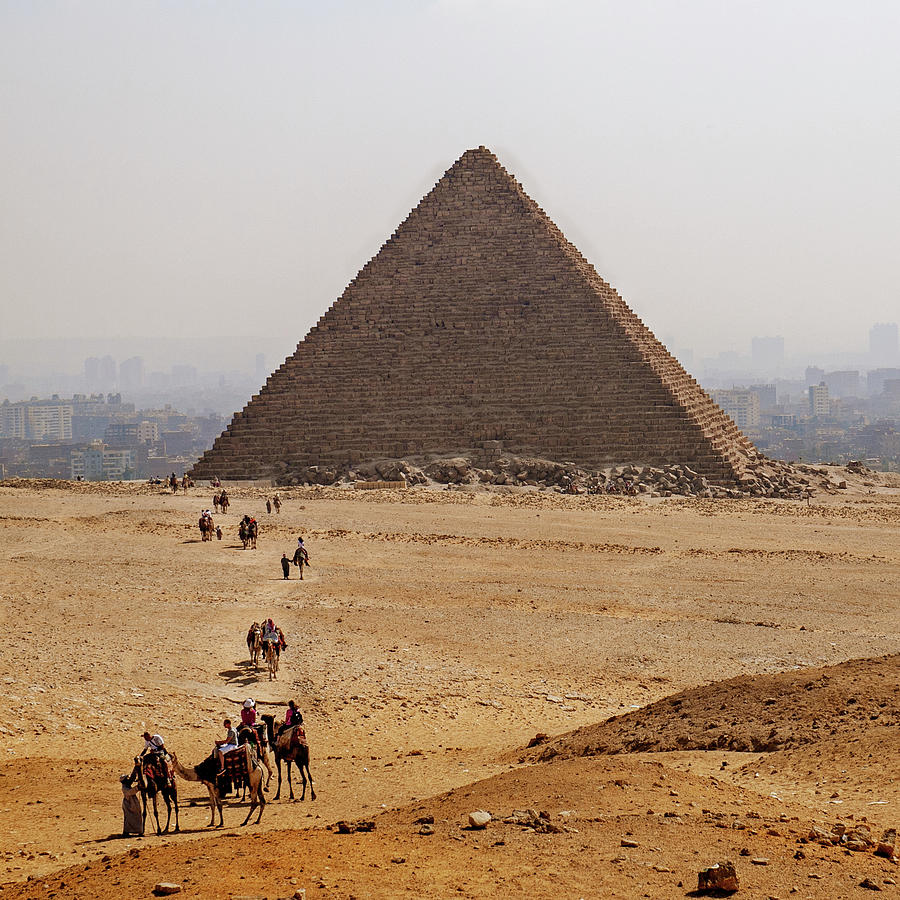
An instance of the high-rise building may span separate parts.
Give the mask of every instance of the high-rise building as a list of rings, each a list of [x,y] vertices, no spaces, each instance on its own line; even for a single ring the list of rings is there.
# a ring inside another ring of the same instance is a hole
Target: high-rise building
[[[830,415],[830,403],[828,386],[823,382],[818,385],[811,385],[809,388],[809,410],[811,416],[826,416]]]
[[[711,394],[712,398],[725,413],[730,416],[737,426],[743,430],[759,428],[760,424],[760,397],[754,390],[732,389],[730,390],[713,390]]]
[[[765,371],[772,371],[782,368],[784,361],[784,338],[780,336],[772,337],[753,337],[751,342],[753,367]]]
[[[749,386],[749,390],[757,394],[759,400],[760,412],[771,412],[777,407],[777,390],[775,384],[758,384]]]
[[[860,379],[858,371],[835,371],[826,373],[824,380],[828,387],[829,395],[837,397],[860,397]]]
[[[123,361],[120,365],[119,370],[119,386],[120,390],[132,391],[138,390],[143,386],[144,368],[143,358],[136,356]]]
[[[824,379],[825,375],[825,370],[815,366],[807,366],[805,373],[805,378],[807,386],[819,385]]]
[[[898,325],[894,323],[876,323],[869,331],[869,348],[872,359],[877,362],[892,362],[897,360],[900,355],[900,339],[898,339]]]
[[[885,383],[890,380],[900,379],[900,368],[879,368],[868,371],[867,375],[867,392],[870,397],[876,397],[883,393]]]
[[[55,396],[50,400],[34,400],[15,403],[4,402],[0,407],[0,437],[10,437],[25,440],[48,441],[63,441],[72,439],[72,423],[73,407],[71,403],[62,402]]]
[[[116,362],[111,356],[107,355],[98,360],[98,378],[100,387],[105,390],[113,388],[116,383]]]

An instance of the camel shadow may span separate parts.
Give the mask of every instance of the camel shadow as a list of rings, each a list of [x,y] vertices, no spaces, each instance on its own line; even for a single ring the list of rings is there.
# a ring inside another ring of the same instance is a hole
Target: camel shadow
[[[203,542],[199,539],[188,539],[181,542],[183,544],[190,544]]]
[[[248,686],[258,681],[258,674],[252,669],[249,660],[243,667],[245,668],[225,670],[218,673],[219,677],[224,678],[228,684],[235,684],[243,686]]]

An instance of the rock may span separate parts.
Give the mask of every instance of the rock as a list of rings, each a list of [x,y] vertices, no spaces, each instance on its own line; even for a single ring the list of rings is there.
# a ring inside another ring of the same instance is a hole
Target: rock
[[[492,819],[491,814],[483,810],[477,810],[470,813],[468,816],[469,827],[476,829],[484,829],[491,820]]]
[[[433,815],[426,815],[415,820],[415,824],[419,825],[423,825],[427,824],[429,825],[433,825],[435,820]]]
[[[391,860],[392,863],[397,864],[404,864],[406,861],[406,857],[400,856],[394,856]]]
[[[295,890],[293,896],[293,900],[306,900],[306,890],[302,888]]]
[[[860,882],[859,886],[867,889],[877,891],[881,891],[881,887],[877,883],[873,881],[869,878],[865,878]]]
[[[158,882],[153,889],[153,894],[159,896],[164,896],[176,894],[182,892],[182,886],[176,883],[164,882]]]
[[[421,825],[418,834],[426,836],[435,834],[435,830],[432,824],[425,823]]]
[[[527,745],[528,749],[534,747],[546,742],[549,738],[548,734],[541,732],[539,732],[531,739]]]
[[[739,879],[733,862],[726,860],[718,863],[698,873],[698,891],[708,892],[713,891],[736,892],[739,888]]]
[[[626,848],[638,848],[639,845],[638,842],[630,839],[621,839],[620,846]]]
[[[875,850],[875,854],[892,860],[896,854],[896,847],[897,833],[895,829],[888,829],[882,835]]]
[[[767,866],[769,863],[769,859],[764,857],[755,857],[750,860],[751,864],[761,866]]]

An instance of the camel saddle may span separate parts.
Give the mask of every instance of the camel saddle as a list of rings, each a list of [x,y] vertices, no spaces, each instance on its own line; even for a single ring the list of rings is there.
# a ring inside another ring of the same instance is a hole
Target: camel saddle
[[[307,746],[307,741],[305,731],[303,725],[297,725],[292,727],[290,737],[290,746]]]
[[[156,754],[152,754],[143,758],[143,773],[145,780],[152,781],[156,784],[164,783],[168,786],[171,786],[173,782],[173,775],[169,768],[166,759]]]
[[[224,753],[224,778],[231,780],[234,784],[239,785],[249,780],[249,775],[247,763],[247,753],[243,745],[235,750]]]

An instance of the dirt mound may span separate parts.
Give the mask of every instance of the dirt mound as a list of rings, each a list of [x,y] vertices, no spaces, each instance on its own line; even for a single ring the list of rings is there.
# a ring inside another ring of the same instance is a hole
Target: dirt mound
[[[745,752],[769,752],[798,747],[836,736],[852,735],[873,726],[896,726],[900,721],[900,654],[873,659],[858,659],[827,667],[769,675],[741,676],[675,694],[641,709],[566,734],[529,752],[530,758],[547,759],[557,756],[585,756],[647,751],[722,750]]]
[[[67,868],[45,877],[3,886],[3,898],[90,897],[102,900],[124,897],[149,897],[157,882],[178,883],[183,897],[289,897],[302,888],[308,897],[395,897],[604,896],[682,898],[697,885],[697,871],[725,858],[734,859],[743,890],[750,896],[780,896],[786,885],[803,885],[805,898],[832,898],[867,878],[884,889],[893,883],[897,868],[868,852],[847,856],[843,848],[807,843],[812,826],[830,827],[829,819],[816,821],[801,809],[711,779],[670,771],[658,763],[621,758],[568,760],[514,770],[359,822],[280,832],[232,831],[160,845],[155,837],[117,854],[114,836],[105,839],[108,855],[97,861]],[[481,808],[492,816],[483,829],[469,827],[468,814]]]

